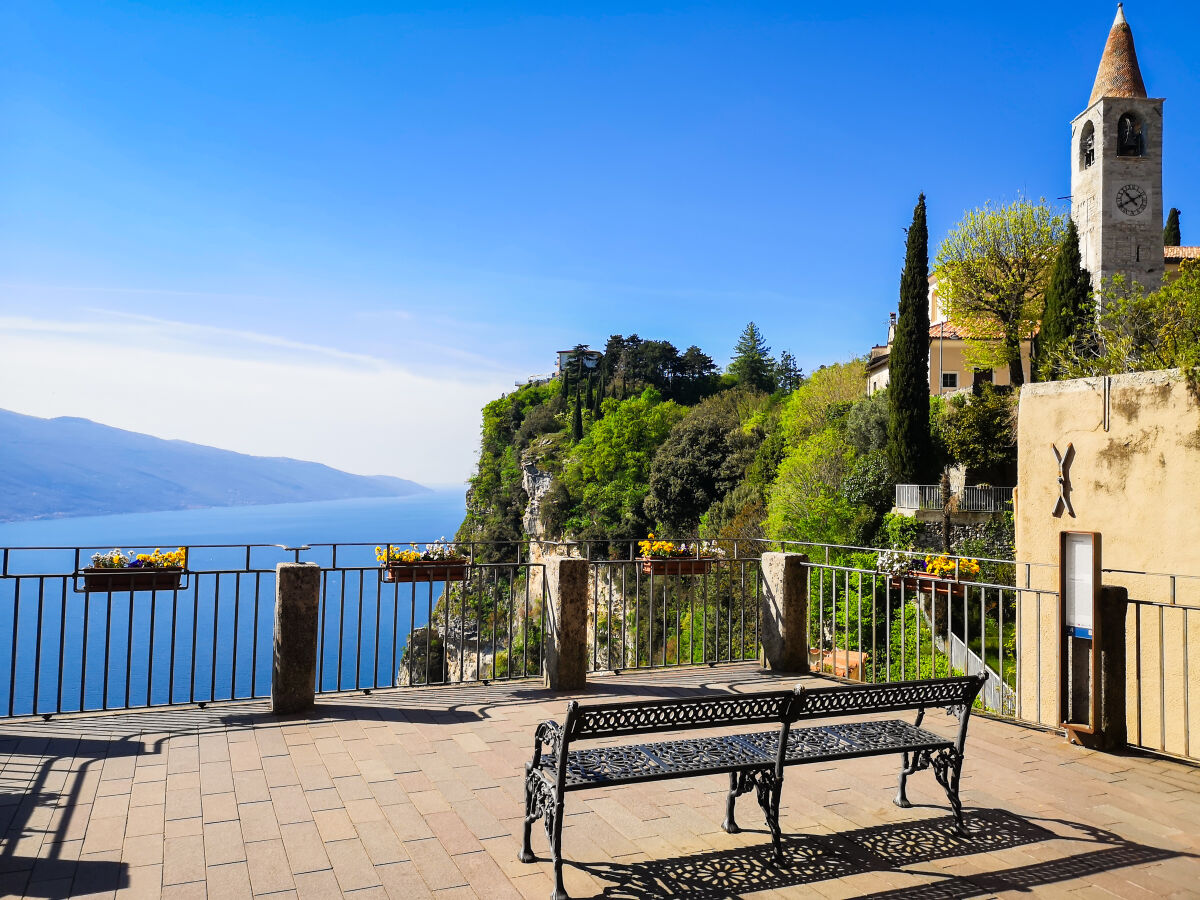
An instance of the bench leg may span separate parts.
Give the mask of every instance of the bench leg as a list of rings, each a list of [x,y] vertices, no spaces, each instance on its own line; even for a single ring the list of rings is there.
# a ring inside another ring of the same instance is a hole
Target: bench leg
[[[781,843],[781,830],[779,824],[779,809],[782,780],[776,778],[774,772],[759,772],[752,775],[756,784],[758,801],[765,814],[766,823],[772,835],[773,854],[776,862],[780,864],[783,860],[783,855]]]
[[[555,884],[551,900],[569,900],[569,896],[564,888],[562,872],[563,864],[561,849],[561,837],[564,803],[559,802],[554,805],[553,812],[547,816],[546,822],[548,834],[550,838]]]
[[[955,750],[949,749],[942,749],[932,759],[932,764],[935,776],[946,792],[954,816],[957,833],[961,835],[965,834],[961,800],[959,796],[959,790],[962,762],[962,755]]]
[[[735,818],[736,798],[750,788],[739,786],[739,774],[735,772],[730,772],[730,788],[727,798],[726,816],[721,828],[727,833],[732,834],[740,833],[741,829],[737,824]]]
[[[893,802],[897,806],[903,808],[910,808],[911,804],[907,797],[906,790],[906,783],[909,776],[929,766],[926,753],[918,752],[914,754],[904,753],[902,759],[902,767],[899,775],[898,792]]]
[[[526,764],[525,795],[525,811],[522,847],[518,857],[522,863],[534,863],[538,859],[531,849],[531,832],[533,823],[543,815],[543,802],[541,798],[541,779],[532,773],[531,765]]]

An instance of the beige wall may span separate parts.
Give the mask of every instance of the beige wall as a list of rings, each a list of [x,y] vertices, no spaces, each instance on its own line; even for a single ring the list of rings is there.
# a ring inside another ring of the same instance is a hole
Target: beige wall
[[[929,363],[931,396],[954,393],[954,388],[942,389],[942,373],[954,372],[958,373],[958,390],[970,389],[972,384],[973,370],[966,364],[964,352],[964,341],[957,339],[944,339],[935,337],[930,339]],[[1007,385],[1011,383],[1007,366],[994,370],[994,383],[998,385]],[[1026,381],[1029,380],[1030,365],[1029,358],[1029,342],[1025,340],[1022,344],[1022,360]]]
[[[1018,493],[1016,505],[1016,559],[1049,565],[1030,569],[1030,586],[1057,592],[1059,534],[1063,531],[1093,531],[1102,533],[1103,568],[1200,576],[1200,409],[1177,370],[1027,385],[1020,394],[1018,424]],[[1177,579],[1174,607],[1168,578],[1106,572],[1103,582],[1128,587],[1132,601],[1126,623],[1128,720],[1130,741],[1181,755],[1200,756],[1200,579]],[[1024,717],[1037,718],[1049,725],[1058,725],[1058,598],[1044,594],[1039,621],[1035,594],[1022,595],[1019,616],[1022,680],[1020,700]],[[1058,494],[1058,469],[1050,444],[1064,452],[1073,443],[1075,454],[1068,473],[1075,516],[1052,514]]]

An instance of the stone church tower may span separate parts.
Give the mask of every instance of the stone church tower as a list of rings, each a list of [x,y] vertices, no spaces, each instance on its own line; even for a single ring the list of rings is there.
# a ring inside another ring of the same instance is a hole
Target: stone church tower
[[[1149,98],[1140,72],[1131,31],[1120,3],[1097,72],[1088,107],[1072,122],[1071,171],[1072,216],[1079,230],[1083,262],[1092,274],[1096,287],[1118,273],[1153,290],[1161,284],[1164,268],[1162,177],[1163,151],[1163,99]]]

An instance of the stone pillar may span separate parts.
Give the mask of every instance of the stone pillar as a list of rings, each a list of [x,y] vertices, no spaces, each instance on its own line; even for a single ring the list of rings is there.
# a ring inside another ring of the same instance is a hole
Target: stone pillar
[[[279,563],[276,569],[277,574],[271,702],[272,713],[281,714],[304,711],[314,706],[317,657],[318,616],[321,567],[315,563]]]
[[[763,647],[765,667],[774,671],[800,673],[809,672],[808,609],[808,556],[796,553],[766,552],[761,559],[762,577],[761,594],[762,612],[761,643]]]
[[[587,599],[589,568],[587,560],[550,556],[545,559],[545,579],[547,631],[545,638],[545,685],[552,690],[568,691],[581,689],[586,685],[587,613]]]

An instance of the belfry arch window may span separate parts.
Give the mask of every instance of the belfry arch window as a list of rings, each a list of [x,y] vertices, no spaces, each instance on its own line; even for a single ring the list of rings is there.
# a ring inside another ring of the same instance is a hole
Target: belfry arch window
[[[1085,169],[1091,166],[1095,160],[1095,130],[1092,122],[1088,120],[1083,127],[1080,142],[1080,168]]]
[[[1117,156],[1145,156],[1146,143],[1143,124],[1137,116],[1131,113],[1126,113],[1119,118],[1117,132]]]

